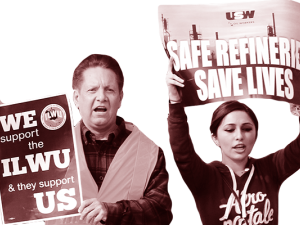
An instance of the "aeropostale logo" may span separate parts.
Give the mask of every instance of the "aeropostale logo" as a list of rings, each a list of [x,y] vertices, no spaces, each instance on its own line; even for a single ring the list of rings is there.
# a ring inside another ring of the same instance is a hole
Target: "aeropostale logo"
[[[245,19],[249,19],[254,17],[255,10],[251,10],[253,11],[247,11],[231,12],[226,12],[226,19],[229,20],[234,20]]]

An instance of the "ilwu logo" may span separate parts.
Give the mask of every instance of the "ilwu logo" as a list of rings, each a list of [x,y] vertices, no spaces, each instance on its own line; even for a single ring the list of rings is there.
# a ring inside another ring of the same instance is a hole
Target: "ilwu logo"
[[[226,19],[229,20],[233,20],[244,19],[253,18],[254,16],[255,10],[251,10],[253,11],[248,11],[232,12],[226,12]]]
[[[41,114],[41,121],[44,127],[50,130],[54,130],[58,129],[63,126],[66,120],[66,114],[64,109],[60,106],[56,104],[50,104],[44,108]]]

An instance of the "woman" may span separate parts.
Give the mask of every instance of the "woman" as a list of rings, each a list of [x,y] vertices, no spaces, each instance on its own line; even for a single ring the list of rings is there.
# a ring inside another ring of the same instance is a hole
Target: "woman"
[[[222,104],[217,108],[213,114],[210,128],[212,139],[216,145],[220,147],[222,156],[222,162],[217,161],[207,164],[199,157],[195,151],[189,135],[189,130],[187,122],[187,117],[181,103],[181,95],[177,89],[184,86],[184,81],[180,78],[171,72],[172,66],[172,58],[169,64],[169,69],[166,78],[169,93],[170,105],[170,111],[168,119],[170,139],[172,149],[176,163],[185,182],[193,194],[203,225],[215,225],[219,224],[228,225],[263,224],[278,225],[278,197],[279,189],[283,181],[300,168],[300,138],[299,136],[292,142],[283,149],[260,159],[256,159],[249,157],[256,140],[258,132],[258,122],[256,117],[252,110],[247,106],[237,101],[229,101]]]

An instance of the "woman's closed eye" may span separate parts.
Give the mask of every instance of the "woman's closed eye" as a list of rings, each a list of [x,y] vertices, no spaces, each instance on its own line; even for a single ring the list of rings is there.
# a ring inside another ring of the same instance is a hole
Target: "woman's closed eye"
[[[252,128],[244,128],[243,130],[247,132],[253,131],[252,130]]]
[[[249,127],[251,128],[242,128],[242,131],[249,132],[253,130],[253,128]],[[225,129],[225,131],[231,133],[235,131],[235,129],[233,128],[229,128],[231,129]]]
[[[230,132],[230,133],[234,131],[236,129],[225,129],[226,132]]]

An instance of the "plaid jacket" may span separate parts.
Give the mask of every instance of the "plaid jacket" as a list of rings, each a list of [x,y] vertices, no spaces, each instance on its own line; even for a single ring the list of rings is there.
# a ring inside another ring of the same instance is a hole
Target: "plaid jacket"
[[[106,225],[117,224],[125,225],[129,224],[154,225],[161,225],[170,224],[172,219],[171,206],[171,200],[167,190],[168,180],[168,174],[165,167],[165,160],[163,152],[159,147],[158,159],[155,167],[153,171],[143,197],[138,200],[123,200],[116,203],[104,203],[108,211]],[[90,132],[81,120],[81,127],[83,146],[88,167],[100,190],[100,188],[110,165],[117,151],[124,141],[130,135],[131,131],[127,130],[125,126],[125,122],[122,117],[117,117],[116,123],[118,127],[114,132],[109,135],[108,140],[95,140],[94,134]]]

